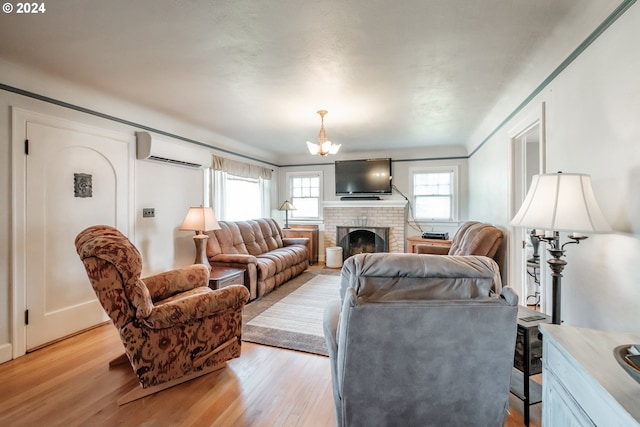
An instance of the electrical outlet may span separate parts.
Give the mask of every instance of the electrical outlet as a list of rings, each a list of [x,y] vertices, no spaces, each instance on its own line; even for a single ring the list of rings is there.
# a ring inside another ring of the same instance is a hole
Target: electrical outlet
[[[155,217],[155,209],[153,208],[143,208],[143,218],[148,218]]]

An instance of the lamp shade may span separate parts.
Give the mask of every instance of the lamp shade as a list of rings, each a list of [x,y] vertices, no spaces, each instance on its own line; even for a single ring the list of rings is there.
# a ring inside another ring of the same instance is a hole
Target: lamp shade
[[[221,229],[216,219],[212,208],[208,207],[190,207],[184,220],[179,229],[181,230],[200,231],[198,232],[206,231]]]
[[[279,210],[283,211],[296,210],[296,208],[287,200],[286,199],[280,207]]]
[[[559,173],[553,174],[534,175],[528,192],[522,205],[510,224],[517,227],[571,232],[600,233],[612,231],[600,209],[593,193],[590,176],[585,174]]]

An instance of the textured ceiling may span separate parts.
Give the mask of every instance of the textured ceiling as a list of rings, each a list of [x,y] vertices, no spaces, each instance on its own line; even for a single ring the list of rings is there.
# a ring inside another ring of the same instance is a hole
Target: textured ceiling
[[[268,151],[280,164],[305,153],[305,140],[316,141],[320,123],[316,110],[328,109],[325,124],[328,138],[342,145],[342,155],[379,150],[458,145],[469,151],[480,142],[469,138],[483,126],[498,126],[486,121],[491,112],[502,120],[614,10],[620,0],[352,0],[305,2],[297,0],[254,1],[168,0],[61,0],[46,3],[47,11],[40,15],[1,14],[0,19],[0,58],[67,79],[211,130],[231,140],[256,147],[253,156]],[[506,95],[516,103],[502,102]]]

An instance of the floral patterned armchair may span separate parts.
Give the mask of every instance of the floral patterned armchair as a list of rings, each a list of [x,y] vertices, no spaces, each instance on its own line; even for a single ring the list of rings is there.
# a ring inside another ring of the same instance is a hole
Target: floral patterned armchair
[[[138,378],[142,389],[136,388],[118,400],[120,405],[224,367],[227,360],[241,356],[242,309],[250,297],[247,289],[240,285],[233,285],[215,291],[208,287],[209,270],[203,265],[194,265],[141,279],[142,262],[140,254],[133,244],[114,227],[100,225],[87,228],[75,238],[76,249],[83,262],[92,286],[100,302],[118,330],[124,346],[126,356]]]

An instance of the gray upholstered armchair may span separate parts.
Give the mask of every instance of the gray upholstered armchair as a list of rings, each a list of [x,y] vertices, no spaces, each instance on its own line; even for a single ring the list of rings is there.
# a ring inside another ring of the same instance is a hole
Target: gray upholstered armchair
[[[502,426],[505,422],[516,336],[517,296],[509,287],[501,288],[498,267],[492,259],[481,256],[449,256],[375,253],[357,255],[347,259],[342,270],[341,294],[342,302],[334,300],[325,307],[324,330],[329,352],[338,426],[383,426],[387,425],[452,426],[469,425]]]

